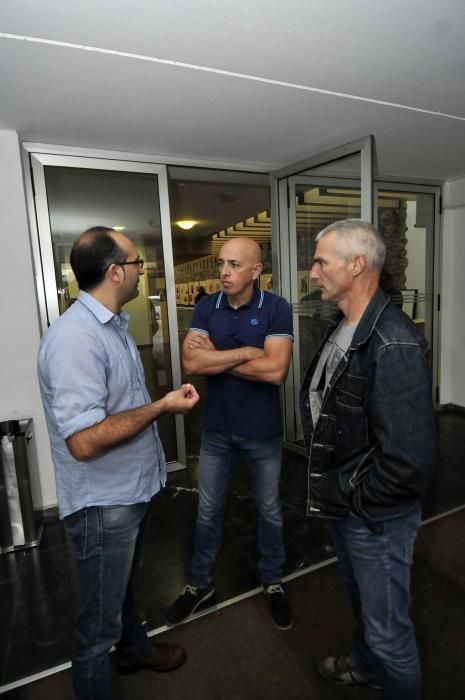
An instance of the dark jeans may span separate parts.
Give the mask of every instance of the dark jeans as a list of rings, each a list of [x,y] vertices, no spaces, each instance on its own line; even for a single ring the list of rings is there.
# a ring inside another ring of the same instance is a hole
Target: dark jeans
[[[413,624],[410,618],[410,572],[414,544],[421,517],[420,506],[411,513],[383,524],[384,531],[381,535],[374,534],[367,528],[363,520],[355,516],[331,522],[331,528],[341,577],[348,589],[357,624],[354,640],[353,655],[355,665],[371,680],[379,680],[383,685],[382,700],[419,700],[421,696],[421,672]]]
[[[75,592],[75,620],[72,662],[73,686],[78,700],[115,700],[111,687],[111,675],[108,655],[112,645],[116,645],[118,652],[125,657],[142,657],[151,651],[152,644],[142,627],[133,595],[131,583],[141,561],[143,537],[148,520],[150,502],[126,506],[92,507],[83,509],[66,517],[64,523],[71,545],[74,562]]]
[[[263,583],[274,583],[280,581],[285,558],[282,537],[282,515],[279,494],[279,483],[281,470],[282,436],[265,439],[255,439],[210,432],[203,433],[200,457],[199,506],[196,524],[195,549],[191,567],[191,584],[199,588],[207,587],[212,578],[217,554],[221,545],[224,508],[231,478],[241,452],[246,455],[251,472],[256,504],[258,511],[258,545],[261,556],[257,568]]]

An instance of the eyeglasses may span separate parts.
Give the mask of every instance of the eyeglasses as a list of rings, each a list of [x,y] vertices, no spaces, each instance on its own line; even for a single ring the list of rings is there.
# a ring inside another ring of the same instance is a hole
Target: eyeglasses
[[[145,267],[144,266],[144,260],[138,257],[136,260],[132,261],[128,261],[120,263],[116,263],[121,266],[137,264],[141,268]]]

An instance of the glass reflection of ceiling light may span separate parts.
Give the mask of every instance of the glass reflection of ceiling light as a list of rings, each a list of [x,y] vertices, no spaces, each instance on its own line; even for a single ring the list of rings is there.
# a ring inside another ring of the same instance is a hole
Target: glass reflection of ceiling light
[[[66,263],[62,263],[61,266],[61,275],[63,280],[68,282],[74,280],[74,274],[70,265],[70,264]]]
[[[113,226],[112,229],[118,232],[122,232],[121,231],[125,230],[126,227],[124,226]]]
[[[194,220],[180,220],[175,223],[184,230],[189,230],[193,228],[198,222]]]

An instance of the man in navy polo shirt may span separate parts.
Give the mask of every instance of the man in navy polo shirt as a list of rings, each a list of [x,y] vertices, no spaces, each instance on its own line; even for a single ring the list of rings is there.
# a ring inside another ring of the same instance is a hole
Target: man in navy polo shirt
[[[216,558],[221,544],[224,507],[231,477],[241,452],[247,456],[251,472],[258,514],[258,542],[260,554],[258,570],[274,624],[282,630],[292,627],[292,612],[281,584],[281,578],[285,557],[282,539],[282,516],[279,496],[282,444],[282,422],[279,391],[289,369],[293,337],[291,312],[288,302],[281,297],[261,290],[254,285],[262,270],[261,251],[255,240],[236,238],[224,243],[217,262],[223,291],[203,297],[198,303],[193,314],[192,325],[183,343],[183,363],[186,374],[207,375],[207,397],[200,457],[199,504],[190,583],[170,608],[167,615],[168,624],[178,624],[191,616],[200,605],[214,594],[212,582]]]

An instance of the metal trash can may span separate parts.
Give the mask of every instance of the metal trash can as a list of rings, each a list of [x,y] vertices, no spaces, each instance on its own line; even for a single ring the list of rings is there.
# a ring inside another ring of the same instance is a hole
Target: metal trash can
[[[36,522],[33,505],[29,470],[28,445],[32,439],[32,419],[19,421],[15,420],[0,422],[0,553],[5,553],[28,547],[36,546],[40,541],[40,532]]]

